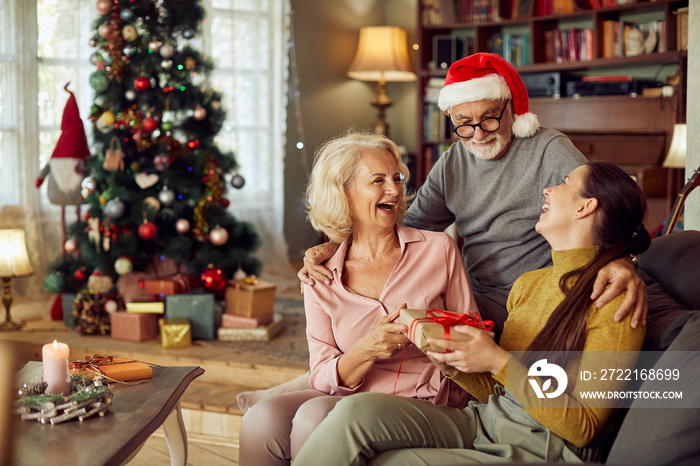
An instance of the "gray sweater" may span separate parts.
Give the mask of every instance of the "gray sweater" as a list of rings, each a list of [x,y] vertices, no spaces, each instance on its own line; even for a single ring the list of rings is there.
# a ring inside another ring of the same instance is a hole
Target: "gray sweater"
[[[432,169],[407,213],[404,225],[440,232],[455,221],[460,236],[465,240],[462,252],[475,292],[492,292],[506,297],[515,280],[524,273],[551,264],[550,249],[544,238],[534,230],[545,199],[542,191],[545,187],[560,184],[565,176],[578,166],[587,162],[585,158],[564,134],[548,128],[541,128],[533,137],[514,139],[507,153],[500,159],[493,161],[482,160],[472,155],[461,142],[456,142],[440,158]]]

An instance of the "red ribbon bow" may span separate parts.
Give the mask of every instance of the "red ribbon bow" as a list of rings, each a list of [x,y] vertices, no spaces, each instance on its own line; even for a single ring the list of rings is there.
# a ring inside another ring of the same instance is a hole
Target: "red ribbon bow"
[[[103,356],[97,354],[93,356],[86,356],[84,362],[83,360],[71,362],[69,367],[72,369],[81,369],[95,366],[103,364],[108,364],[113,362],[113,356]]]
[[[433,322],[442,325],[444,330],[444,339],[451,340],[451,336],[450,327],[458,324],[467,325],[484,330],[491,331],[494,325],[494,321],[480,321],[478,313],[464,314],[434,309],[425,311],[425,317],[414,319],[409,326],[408,333],[410,339],[415,341],[415,333],[418,326],[415,324],[422,323]]]
[[[491,331],[494,326],[494,322],[489,320],[485,321],[479,321],[480,315],[477,313],[464,314],[434,309],[425,311],[425,317],[414,319],[410,325],[404,342],[402,355],[394,385],[393,394],[395,394],[398,380],[400,375],[406,348],[406,339],[415,340],[415,333],[418,326],[415,324],[422,323],[434,322],[441,324],[444,330],[444,338],[451,341],[450,327],[457,324],[467,325],[484,330]],[[451,352],[447,348],[446,352]]]

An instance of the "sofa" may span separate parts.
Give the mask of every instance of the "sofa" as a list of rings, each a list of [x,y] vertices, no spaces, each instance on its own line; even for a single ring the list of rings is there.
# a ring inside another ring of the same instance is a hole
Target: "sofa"
[[[633,401],[630,408],[618,410],[611,419],[603,442],[610,450],[604,464],[614,465],[693,466],[700,464],[700,408],[700,388],[691,387],[695,383],[700,384],[700,231],[686,231],[653,239],[650,249],[639,257],[640,275],[646,283],[649,297],[649,312],[644,350],[658,359],[653,367],[669,367],[664,364],[674,351],[683,351],[684,359],[682,365],[675,364],[691,389],[683,391],[683,408],[642,408],[644,401]],[[655,391],[659,389],[655,381],[645,381],[639,385],[639,390]],[[376,458],[380,464],[389,452],[379,454]]]
[[[696,389],[683,389],[683,408],[664,409],[644,408],[644,401],[635,400],[626,412],[617,435],[613,442],[606,464],[619,465],[700,465],[700,374],[700,231],[689,230],[655,238],[649,250],[640,256],[640,274],[647,283],[649,294],[649,312],[645,350],[664,351],[655,367],[669,367],[666,363],[672,359],[686,380],[685,387],[695,381]],[[640,390],[658,390],[658,382],[649,380],[641,383]],[[683,356],[671,355],[672,351],[684,351]],[[655,292],[655,287],[661,287],[667,294]]]

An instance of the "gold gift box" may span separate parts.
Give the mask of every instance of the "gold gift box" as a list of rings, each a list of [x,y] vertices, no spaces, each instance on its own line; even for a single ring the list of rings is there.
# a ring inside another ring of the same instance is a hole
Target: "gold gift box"
[[[245,280],[231,280],[227,282],[227,286],[225,294],[226,313],[238,315],[246,317],[252,317],[264,314],[270,314],[274,312],[274,305],[276,285],[272,283],[250,277]]]
[[[409,309],[402,309],[396,323],[406,325],[408,329],[408,339],[418,348],[422,351],[431,351],[444,353],[446,349],[431,345],[426,338],[432,338],[445,339],[445,327],[441,324],[430,320],[426,315],[427,310]],[[458,332],[449,330],[450,341],[467,341],[471,340],[471,336]],[[481,330],[488,332],[493,339],[493,333],[486,330]],[[463,325],[459,322],[454,325]]]
[[[126,304],[126,313],[145,313],[160,314],[164,314],[164,302],[131,302]]]
[[[167,349],[188,347],[192,345],[192,337],[191,326],[189,320],[184,318],[178,319],[169,319],[161,318],[159,321],[161,337],[162,348]]]

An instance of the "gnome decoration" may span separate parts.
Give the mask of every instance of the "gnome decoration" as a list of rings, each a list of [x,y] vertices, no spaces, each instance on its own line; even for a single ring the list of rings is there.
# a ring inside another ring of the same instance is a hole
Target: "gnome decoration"
[[[78,162],[90,156],[86,136],[74,94],[67,89],[68,83],[64,88],[70,95],[63,112],[61,127],[62,132],[49,162],[41,171],[36,183],[37,188],[42,185],[46,176],[51,173],[48,183],[48,195],[50,202],[61,206],[72,205],[80,205],[85,203],[85,199],[81,195],[81,183],[84,177],[74,171]]]
[[[81,193],[81,183],[84,177],[76,172],[76,166],[82,160],[90,156],[87,140],[75,97],[73,93],[67,89],[69,82],[64,88],[70,95],[63,112],[61,126],[61,134],[50,160],[40,172],[36,182],[37,189],[42,185],[46,176],[50,174],[47,190],[49,201],[54,204],[61,206],[61,223],[63,238],[62,244],[66,244],[65,206],[72,205],[78,206],[75,213],[80,216],[80,205],[86,202]],[[65,249],[63,253],[65,261]]]

